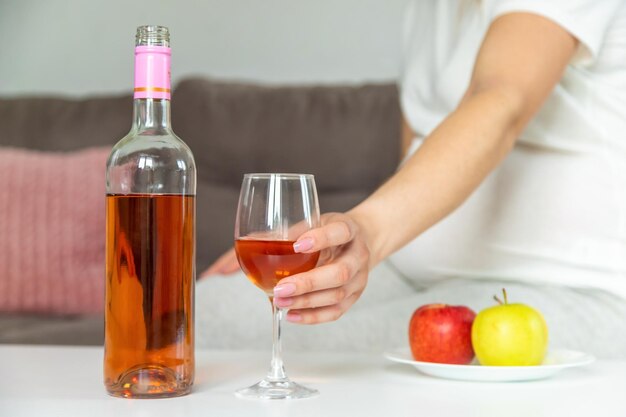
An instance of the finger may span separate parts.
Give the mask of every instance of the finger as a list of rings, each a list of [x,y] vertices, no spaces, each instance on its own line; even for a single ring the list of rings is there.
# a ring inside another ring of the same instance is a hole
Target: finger
[[[214,274],[226,274],[234,272],[238,270],[239,266],[238,262],[234,248],[232,248],[219,257],[213,264],[200,275],[200,280]]]
[[[228,259],[230,258],[230,251],[227,252],[223,254],[216,260],[201,274],[201,278],[202,277],[214,274],[221,270],[224,264],[228,263]]]
[[[213,273],[218,274],[226,274],[234,272],[239,269],[239,264],[234,247],[221,256],[215,264],[216,267]]]
[[[334,321],[338,319],[356,302],[360,295],[360,294],[355,293],[338,304],[319,308],[304,309],[298,310],[290,310],[285,318],[292,323],[303,324],[316,324]]]
[[[354,233],[351,226],[346,221],[335,221],[326,225],[309,231],[300,236],[294,244],[294,251],[298,253],[310,253],[322,250],[330,247],[342,245],[352,240],[354,236]]]
[[[350,263],[350,259],[343,262],[336,262],[319,267],[306,272],[282,279],[274,289],[273,293],[274,297],[281,298],[290,297],[327,289],[340,287],[346,284],[353,276],[356,270]]]
[[[236,257],[231,262],[223,266],[218,272],[219,274],[228,275],[236,272],[240,270],[240,265]]]
[[[345,299],[349,297],[361,288],[359,280],[353,279],[346,285],[335,288],[309,293],[299,296],[293,297],[279,298],[275,297],[273,301],[275,306],[282,308],[299,309],[318,308],[341,303]]]
[[[320,252],[317,264],[316,266],[319,266],[324,265],[328,263],[334,259],[336,252],[335,250],[331,249],[321,250]]]

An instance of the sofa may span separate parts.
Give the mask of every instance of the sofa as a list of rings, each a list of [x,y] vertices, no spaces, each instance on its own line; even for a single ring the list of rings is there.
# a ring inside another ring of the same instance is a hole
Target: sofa
[[[361,201],[395,171],[400,157],[400,114],[397,87],[393,84],[345,85],[337,86],[272,86],[191,78],[178,83],[172,96],[172,124],[175,131],[192,148],[198,169],[197,206],[197,270],[202,271],[232,244],[235,211],[242,175],[247,172],[307,172],[315,175],[322,212],[346,210]],[[0,98],[0,150],[17,149],[55,155],[71,153],[81,149],[110,147],[127,133],[131,122],[132,99],[130,95],[72,99],[45,97]],[[0,343],[21,343],[99,345],[103,339],[103,324],[101,308],[67,310],[30,302],[20,302],[0,304]],[[28,286],[35,292],[36,287],[18,274],[0,268],[0,289],[12,279],[13,286]],[[104,219],[100,211],[85,219],[103,230],[90,238],[104,241]],[[97,282],[91,295],[103,298],[101,280],[104,281],[104,265],[100,275],[87,277]],[[64,265],[55,265],[55,270],[46,269],[45,280],[56,280],[55,276],[65,274]],[[224,294],[232,292],[235,298],[238,286],[248,285],[239,280],[237,284],[224,283]],[[35,239],[42,235],[39,231],[14,231],[12,237],[0,235],[0,240],[36,233]],[[40,251],[55,247],[56,241],[44,242],[39,239]],[[82,297],[67,290],[63,297]],[[29,213],[14,206],[11,213]],[[93,249],[95,257],[102,257],[101,249]],[[215,336],[227,340],[235,337],[223,334]],[[16,203],[29,204],[23,199],[15,199]],[[4,204],[13,204],[14,199],[10,198]],[[104,174],[104,165],[97,168]],[[259,292],[259,303],[264,302]]]

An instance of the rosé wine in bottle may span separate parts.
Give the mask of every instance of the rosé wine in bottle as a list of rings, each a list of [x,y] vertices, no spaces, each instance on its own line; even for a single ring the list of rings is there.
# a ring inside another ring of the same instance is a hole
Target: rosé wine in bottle
[[[142,26],[137,29],[135,56],[134,114],[131,130],[112,150],[106,167],[106,281],[104,382],[109,395],[130,398],[154,398],[180,396],[190,392],[194,376],[194,299],[195,265],[195,211],[196,169],[192,153],[185,143],[173,133],[170,123],[170,53],[168,28],[158,26]]]

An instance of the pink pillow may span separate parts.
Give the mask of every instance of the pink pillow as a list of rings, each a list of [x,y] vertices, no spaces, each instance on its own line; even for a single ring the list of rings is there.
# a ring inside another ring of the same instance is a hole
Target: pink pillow
[[[0,148],[0,311],[17,312],[44,312],[65,314],[102,312],[104,302],[104,247],[105,164],[111,148],[95,148],[66,153],[56,153],[8,148]]]

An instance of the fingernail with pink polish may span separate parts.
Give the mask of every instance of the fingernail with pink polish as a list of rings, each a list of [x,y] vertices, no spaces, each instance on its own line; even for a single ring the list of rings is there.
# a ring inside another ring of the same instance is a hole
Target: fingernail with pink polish
[[[291,283],[285,283],[279,285],[274,288],[274,292],[273,292],[275,297],[287,297],[294,294],[296,290],[296,288],[295,284]]]
[[[293,299],[291,298],[274,298],[274,305],[281,308],[287,307],[293,304]]]
[[[313,248],[313,239],[309,237],[308,237],[294,243],[293,247],[295,252],[304,252],[309,250]]]
[[[302,316],[298,313],[292,312],[288,312],[286,316],[286,319],[291,322],[298,322],[302,321]]]

